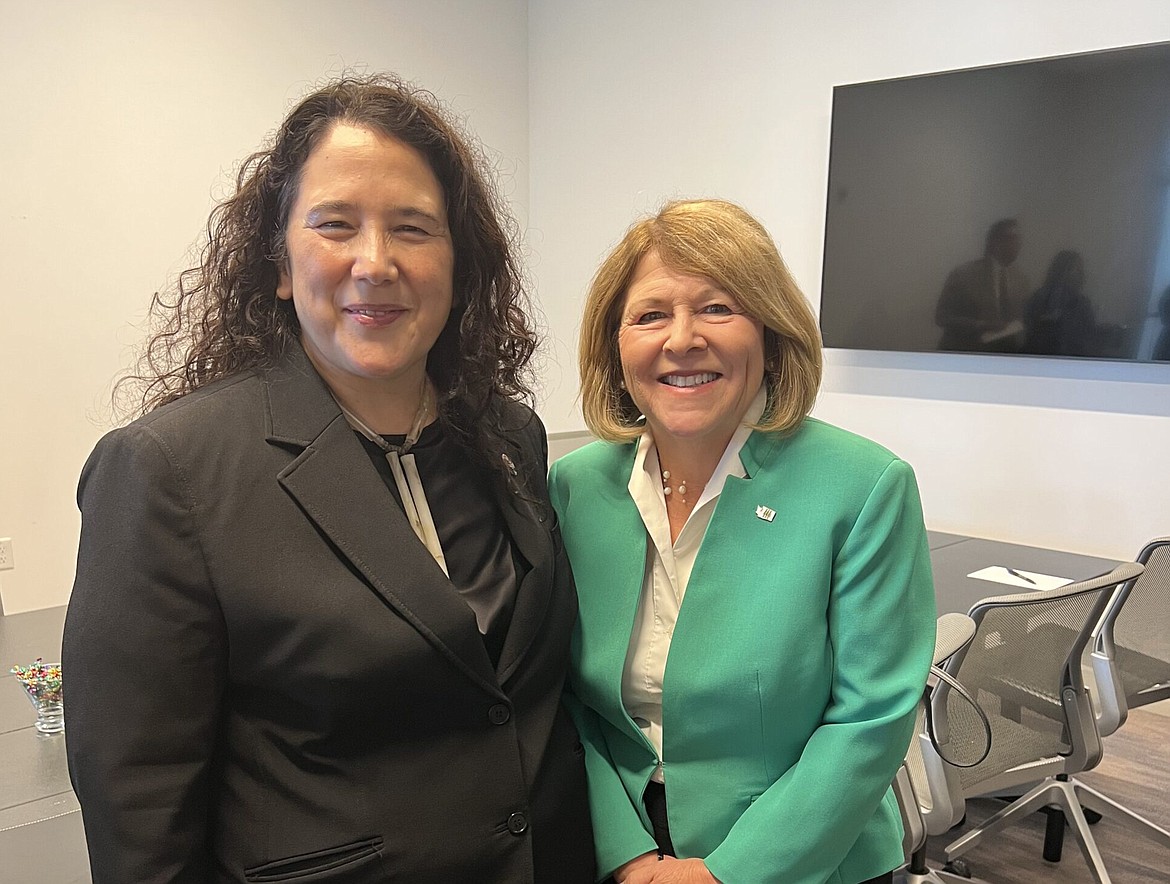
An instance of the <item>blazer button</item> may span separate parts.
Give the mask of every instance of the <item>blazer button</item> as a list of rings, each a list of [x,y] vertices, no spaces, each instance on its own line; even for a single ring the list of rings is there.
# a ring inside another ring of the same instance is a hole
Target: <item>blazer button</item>
[[[495,704],[489,708],[489,721],[495,725],[502,725],[509,721],[511,714],[509,708],[504,704]]]
[[[508,830],[514,835],[519,835],[524,833],[529,825],[525,814],[521,812],[514,812],[509,817],[507,823]]]

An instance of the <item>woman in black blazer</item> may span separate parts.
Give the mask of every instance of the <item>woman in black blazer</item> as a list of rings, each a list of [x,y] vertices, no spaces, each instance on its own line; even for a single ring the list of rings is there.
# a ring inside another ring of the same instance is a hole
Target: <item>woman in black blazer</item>
[[[202,263],[181,276],[172,298],[154,301],[164,324],[147,348],[141,418],[103,438],[85,466],[78,494],[83,520],[77,574],[65,629],[69,765],[83,813],[95,884],[162,882],[589,882],[594,870],[581,747],[560,698],[577,601],[547,500],[545,435],[526,399],[525,367],[533,348],[509,228],[468,144],[430,97],[387,77],[336,81],[300,102],[265,149],[244,161],[234,194],[213,213]]]

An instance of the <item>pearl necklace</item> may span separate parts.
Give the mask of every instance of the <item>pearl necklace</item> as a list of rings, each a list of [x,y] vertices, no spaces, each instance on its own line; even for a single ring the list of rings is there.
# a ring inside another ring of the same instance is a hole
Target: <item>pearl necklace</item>
[[[672,495],[676,493],[679,500],[684,504],[689,504],[686,498],[687,492],[687,480],[682,478],[674,488],[670,485],[671,471],[663,468],[661,471],[664,497],[669,501]]]

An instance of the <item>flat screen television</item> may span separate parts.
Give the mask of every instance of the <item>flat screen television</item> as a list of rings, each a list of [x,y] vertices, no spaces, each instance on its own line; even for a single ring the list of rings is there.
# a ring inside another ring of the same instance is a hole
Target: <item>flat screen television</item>
[[[947,351],[1170,362],[1170,43],[1166,43],[838,87],[834,91],[820,323],[827,348],[922,352]]]

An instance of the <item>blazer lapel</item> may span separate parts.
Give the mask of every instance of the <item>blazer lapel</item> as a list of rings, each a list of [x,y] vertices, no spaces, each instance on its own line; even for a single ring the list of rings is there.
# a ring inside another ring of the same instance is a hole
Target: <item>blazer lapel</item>
[[[592,596],[581,600],[579,622],[573,641],[574,663],[579,672],[590,671],[604,687],[614,722],[625,718],[629,735],[638,742],[645,739],[624,710],[621,697],[623,671],[641,595],[650,540],[638,508],[627,490],[637,448],[637,442],[608,448],[610,460],[594,464],[593,481],[582,485],[586,500],[573,515],[573,523],[566,530],[575,573],[581,585],[590,587]],[[588,646],[583,643],[583,635],[589,635]]]
[[[496,669],[501,685],[511,675],[532,643],[544,621],[557,577],[555,556],[548,521],[549,515],[543,515],[522,494],[518,476],[510,475],[506,478],[495,470],[491,483],[497,503],[516,549],[530,567],[519,585],[512,617]],[[559,575],[562,580],[567,580],[567,575]]]
[[[269,442],[299,452],[277,479],[338,552],[399,615],[408,621],[451,662],[494,694],[501,691],[471,610],[451,588],[449,581],[414,534],[400,508],[369,463],[368,458],[327,389],[298,345],[281,364],[268,371]]]

